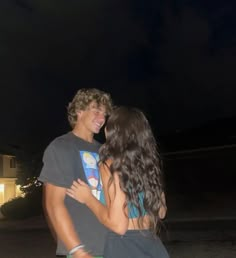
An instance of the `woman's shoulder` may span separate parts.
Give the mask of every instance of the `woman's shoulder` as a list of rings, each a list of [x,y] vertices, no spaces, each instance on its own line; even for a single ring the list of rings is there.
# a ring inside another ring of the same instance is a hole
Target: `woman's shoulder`
[[[108,158],[110,159],[104,160],[106,161],[101,161],[99,164],[99,166],[106,166],[110,167],[112,163],[112,159]]]
[[[110,167],[112,163],[112,160],[110,159],[105,160],[107,161],[101,162],[100,161],[99,168],[102,174],[103,173],[109,173],[110,175]]]

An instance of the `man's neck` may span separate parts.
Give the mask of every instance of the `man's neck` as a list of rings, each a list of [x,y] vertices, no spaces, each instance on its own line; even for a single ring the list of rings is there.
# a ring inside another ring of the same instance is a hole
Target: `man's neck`
[[[89,132],[83,132],[83,130],[79,130],[75,128],[72,130],[72,132],[73,134],[78,137],[84,140],[85,141],[92,143],[94,142],[94,134]]]

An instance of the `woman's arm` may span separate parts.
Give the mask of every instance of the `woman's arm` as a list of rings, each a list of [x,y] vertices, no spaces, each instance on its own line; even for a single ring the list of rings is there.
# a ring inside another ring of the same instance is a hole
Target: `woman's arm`
[[[104,192],[106,203],[106,205],[104,205],[93,196],[90,189],[87,184],[80,180],[78,182],[74,182],[71,188],[66,191],[68,195],[82,203],[85,203],[91,211],[95,214],[99,221],[103,224],[108,228],[118,234],[122,235],[128,230],[128,224],[127,207],[124,211],[124,204],[126,199],[124,194],[120,188],[119,179],[118,175],[115,172],[114,179],[110,186],[108,186],[109,180],[111,176],[110,171],[108,166],[102,164],[100,166],[100,170]]]
[[[109,186],[109,180],[111,176],[111,174],[109,168],[111,162],[108,161],[106,164],[101,164],[100,166],[100,170],[103,186],[106,203],[107,211],[106,219],[106,223],[110,229],[121,235],[125,233],[127,231],[128,227],[128,207],[124,207],[125,202],[126,204],[126,197],[123,191],[121,190],[120,185],[119,177],[117,173],[114,173],[113,182]]]

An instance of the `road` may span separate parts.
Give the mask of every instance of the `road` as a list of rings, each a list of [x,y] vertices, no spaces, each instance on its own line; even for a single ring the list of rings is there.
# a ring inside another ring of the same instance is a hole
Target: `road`
[[[236,258],[236,225],[235,221],[205,221],[193,222],[189,221],[187,222],[175,222],[169,223],[167,233],[164,237],[164,242],[170,254],[171,258]],[[0,258],[55,258],[55,244],[48,229],[44,223],[38,224],[34,224],[32,219],[28,224],[27,221],[21,221],[9,223],[0,221],[0,228],[1,232],[0,237]]]
[[[0,238],[0,257],[3,258],[50,258],[55,257],[55,243],[47,229],[28,229],[24,230],[8,230],[1,231]]]

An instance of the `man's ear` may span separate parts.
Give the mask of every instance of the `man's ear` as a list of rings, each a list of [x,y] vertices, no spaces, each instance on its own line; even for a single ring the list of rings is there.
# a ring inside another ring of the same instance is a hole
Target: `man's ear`
[[[75,113],[77,113],[77,118],[80,118],[82,114],[82,112],[83,111],[79,110]]]

